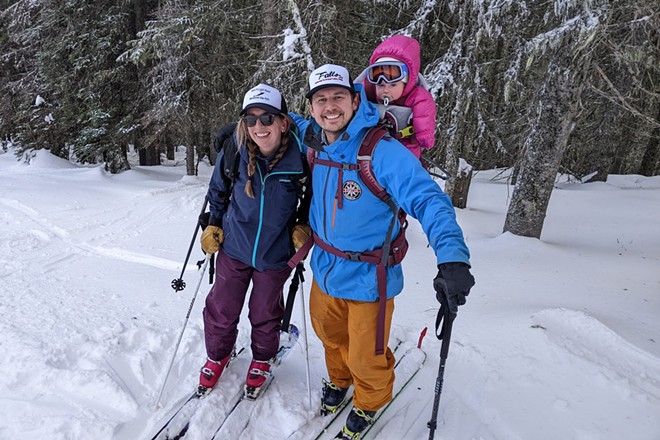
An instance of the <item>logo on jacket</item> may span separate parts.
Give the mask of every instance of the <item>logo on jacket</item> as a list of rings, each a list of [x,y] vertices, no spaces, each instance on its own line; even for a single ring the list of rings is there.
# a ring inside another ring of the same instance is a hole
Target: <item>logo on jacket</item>
[[[357,182],[353,181],[345,181],[342,188],[343,195],[346,199],[351,201],[356,200],[361,196],[362,192],[362,188]]]

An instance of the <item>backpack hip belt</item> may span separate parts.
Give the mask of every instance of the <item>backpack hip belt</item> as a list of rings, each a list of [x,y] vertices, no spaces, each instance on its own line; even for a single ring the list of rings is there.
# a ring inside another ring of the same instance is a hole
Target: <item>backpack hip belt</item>
[[[333,255],[350,261],[366,263],[376,265],[376,272],[379,308],[377,318],[377,326],[375,352],[377,356],[385,353],[386,340],[384,340],[387,293],[387,285],[386,268],[401,263],[407,252],[408,248],[408,243],[405,237],[405,229],[408,225],[404,215],[399,215],[399,219],[403,221],[400,232],[395,240],[391,241],[391,246],[386,246],[370,251],[361,252],[343,251],[332,246],[325,242],[314,232],[313,237],[314,244],[323,250]],[[388,236],[391,239],[391,227]],[[384,251],[389,247],[389,252]]]

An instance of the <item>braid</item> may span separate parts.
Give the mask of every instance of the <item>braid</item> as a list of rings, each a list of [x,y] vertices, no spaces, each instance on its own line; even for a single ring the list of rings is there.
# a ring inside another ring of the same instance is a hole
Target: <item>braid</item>
[[[256,171],[256,163],[257,157],[256,153],[257,145],[253,142],[250,139],[247,143],[248,153],[248,160],[247,171],[248,177],[245,188],[245,192],[250,198],[254,198],[254,194],[252,186],[252,178]]]
[[[288,131],[282,135],[281,142],[280,146],[274,158],[269,165],[269,171],[271,171],[274,167],[281,159],[284,155],[288,149],[289,139],[289,135]]]

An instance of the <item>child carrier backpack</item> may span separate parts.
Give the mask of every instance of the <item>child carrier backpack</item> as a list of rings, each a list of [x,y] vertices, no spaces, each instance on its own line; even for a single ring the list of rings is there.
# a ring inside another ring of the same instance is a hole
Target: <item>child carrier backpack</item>
[[[365,262],[376,266],[379,308],[377,322],[376,355],[384,354],[386,341],[384,341],[385,315],[387,295],[386,287],[386,267],[401,263],[408,249],[408,243],[405,237],[405,231],[408,225],[405,212],[398,207],[383,186],[379,184],[373,172],[372,161],[374,150],[381,139],[390,137],[388,130],[380,124],[369,129],[361,142],[357,155],[357,163],[353,164],[320,159],[317,150],[308,147],[307,154],[308,165],[312,171],[316,164],[338,168],[341,180],[344,170],[357,170],[361,179],[370,191],[390,208],[392,216],[382,248],[363,252],[342,251],[324,242],[317,234],[313,232],[313,242],[320,248],[338,257],[358,262]],[[343,195],[340,181],[338,188],[338,208],[341,209]],[[396,221],[400,222],[400,230],[398,236],[393,239],[392,235]]]
[[[412,123],[413,113],[411,108],[402,106],[381,104],[375,104],[379,112],[379,123],[384,126],[395,139],[400,140],[412,136],[414,133],[414,129]]]

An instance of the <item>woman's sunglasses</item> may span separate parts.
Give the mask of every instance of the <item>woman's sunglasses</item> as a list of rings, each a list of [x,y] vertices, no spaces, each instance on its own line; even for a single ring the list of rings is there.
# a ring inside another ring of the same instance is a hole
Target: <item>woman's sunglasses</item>
[[[370,83],[377,84],[383,81],[387,83],[391,83],[403,80],[408,74],[408,70],[405,64],[406,63],[387,62],[373,64],[367,68],[367,78]]]
[[[257,120],[259,120],[263,126],[269,126],[273,124],[275,119],[277,115],[266,113],[259,116],[249,115],[241,117],[248,127],[252,127],[256,126]]]

